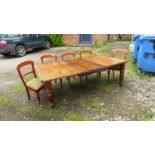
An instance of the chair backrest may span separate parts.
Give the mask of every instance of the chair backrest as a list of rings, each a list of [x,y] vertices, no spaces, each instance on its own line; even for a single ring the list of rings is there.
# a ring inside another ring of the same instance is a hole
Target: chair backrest
[[[24,78],[26,78],[24,77],[30,74],[33,74],[35,78],[37,77],[35,71],[34,66],[34,62],[30,60],[26,61],[25,61],[17,65],[17,70],[22,81],[25,87],[26,87],[26,82]],[[31,70],[25,73],[22,73],[21,71],[23,67],[27,67],[25,66],[31,66]]]
[[[84,49],[86,50],[81,50],[79,54],[80,54],[80,58],[82,58],[82,55],[85,54],[89,54],[91,57],[92,53],[92,50]]]
[[[119,58],[122,59],[126,60],[128,54],[128,50],[124,49],[115,49],[113,50],[112,51],[112,57],[115,57],[116,53],[122,53],[123,55],[124,56]]]
[[[40,57],[42,63],[44,63],[46,62],[43,60],[48,59],[50,58],[51,60],[53,57],[56,62],[57,60],[57,55],[55,54],[45,54]]]
[[[66,62],[65,57],[71,56],[73,60],[75,57],[75,52],[71,51],[65,51],[67,52],[62,52],[61,54],[61,58],[64,62],[65,60]]]

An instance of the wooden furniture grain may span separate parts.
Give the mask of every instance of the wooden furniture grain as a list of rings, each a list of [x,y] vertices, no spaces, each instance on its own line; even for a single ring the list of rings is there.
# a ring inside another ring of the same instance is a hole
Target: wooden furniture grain
[[[70,51],[66,51],[61,53],[61,58],[63,61],[67,61],[72,59],[73,60],[74,59],[76,54],[74,53],[76,52]],[[66,81],[67,79],[70,86],[71,85],[70,81],[70,77],[66,77]],[[61,88],[62,86],[62,79],[61,81]],[[75,77],[76,76],[72,77],[75,78]],[[68,59],[65,59],[66,58]]]
[[[81,59],[82,57],[83,59],[82,55],[87,54],[89,54],[89,56],[92,56],[92,50],[84,49],[85,50],[81,50],[79,54]]]
[[[122,57],[118,57],[118,59],[121,59],[126,60],[128,54],[128,50],[124,49],[116,49],[112,50],[112,55],[113,59],[116,55],[116,54],[121,53],[122,55]],[[112,70],[113,74],[113,78],[114,76],[114,72],[115,70],[119,70],[118,66],[114,67],[112,67],[112,68],[108,70],[108,80],[109,82],[110,74],[110,70]]]
[[[57,62],[58,58],[56,54],[43,54],[43,56],[42,54],[40,58],[42,63],[48,63],[44,60],[49,59],[50,59],[52,63],[52,59],[54,59],[55,62],[56,60]],[[60,82],[62,88],[62,79],[60,79]],[[55,80],[55,83],[57,83],[57,80]]]
[[[84,57],[82,56],[87,54],[88,56],[87,57],[93,56],[92,55],[92,50],[87,49],[83,49],[85,50],[82,50],[79,52],[80,58],[81,59]],[[88,80],[88,75],[86,73],[86,80]],[[82,78],[83,75],[80,76],[80,80],[81,82]],[[97,79],[99,74],[100,73],[97,73]]]
[[[45,59],[54,59],[54,61],[57,61],[57,55],[55,54],[43,54],[40,58],[42,63],[45,63]]]
[[[66,52],[62,52],[61,55],[61,59],[64,61],[66,61],[65,57],[70,57],[70,55],[72,60],[73,59],[75,58],[75,52],[71,51],[64,51]],[[68,59],[66,60],[70,60],[70,58]]]
[[[54,100],[52,90],[52,85],[51,81],[62,78],[77,76],[81,76],[79,75],[84,74],[96,73],[98,72],[107,70],[115,66],[119,66],[119,72],[120,70],[119,83],[121,87],[123,82],[124,76],[125,60],[115,58],[104,56],[91,56],[91,57],[79,59],[75,59],[66,61],[60,61],[44,64],[38,64],[35,66],[39,76],[40,80],[45,83],[45,86],[47,90],[49,103],[50,105],[54,105]]]
[[[44,88],[44,84],[37,78],[34,67],[34,62],[30,60],[26,61],[25,61],[17,65],[17,70],[20,77],[25,87],[27,93],[28,99],[29,101],[30,99],[30,95],[29,90],[30,90],[34,91],[37,95],[38,102],[40,105],[40,97],[39,93],[41,89],[42,90]],[[30,74],[33,74],[34,78],[32,80],[28,81],[24,80],[26,79],[24,78]],[[31,70],[27,72],[23,73],[22,74],[22,69],[27,66],[30,66],[31,68]]]

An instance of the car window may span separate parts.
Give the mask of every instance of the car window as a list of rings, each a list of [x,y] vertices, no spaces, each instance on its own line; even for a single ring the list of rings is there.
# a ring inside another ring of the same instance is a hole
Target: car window
[[[22,34],[19,36],[28,37],[31,35],[27,34]]]
[[[35,37],[36,37],[36,34],[30,34],[30,36]]]
[[[21,35],[19,34],[3,34],[3,37],[6,38],[19,37]]]

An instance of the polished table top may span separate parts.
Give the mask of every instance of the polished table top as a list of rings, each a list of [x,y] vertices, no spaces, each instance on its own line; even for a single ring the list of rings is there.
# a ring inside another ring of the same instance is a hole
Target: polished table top
[[[58,61],[49,63],[41,64],[36,64],[36,67],[35,65],[40,80],[44,82],[53,80],[66,77],[79,75],[91,72],[95,72],[106,69],[105,70],[109,68],[120,64],[124,64],[126,61],[121,59],[104,56],[93,56],[86,58],[78,59],[63,61]]]

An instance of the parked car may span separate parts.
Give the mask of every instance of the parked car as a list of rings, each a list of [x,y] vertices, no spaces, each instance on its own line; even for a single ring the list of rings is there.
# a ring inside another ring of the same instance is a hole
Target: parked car
[[[0,54],[2,54],[6,56],[13,55],[15,55],[19,57],[25,56],[27,51],[34,49],[34,48],[43,47],[47,49],[51,47],[51,45],[50,38],[48,36],[37,34],[0,34]]]

